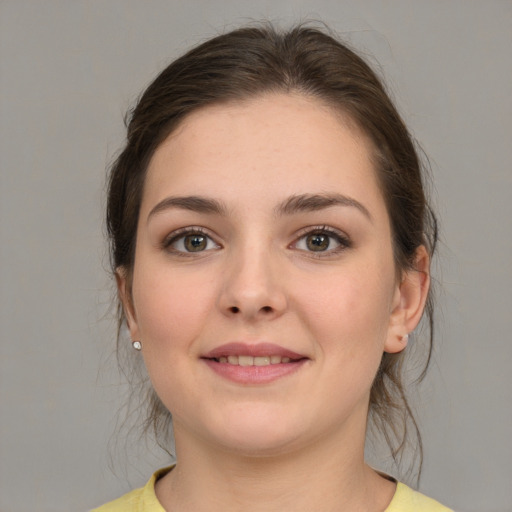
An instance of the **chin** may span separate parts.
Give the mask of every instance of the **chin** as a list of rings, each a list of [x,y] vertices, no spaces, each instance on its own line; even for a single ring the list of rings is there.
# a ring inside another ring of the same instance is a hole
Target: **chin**
[[[216,433],[217,442],[225,448],[241,455],[253,457],[268,457],[282,454],[292,450],[298,439],[302,438],[305,433],[303,424],[289,415],[284,414],[282,406],[280,411],[276,411],[272,408],[258,407],[251,406],[246,409],[242,408],[231,414],[223,414],[221,422],[217,424]]]

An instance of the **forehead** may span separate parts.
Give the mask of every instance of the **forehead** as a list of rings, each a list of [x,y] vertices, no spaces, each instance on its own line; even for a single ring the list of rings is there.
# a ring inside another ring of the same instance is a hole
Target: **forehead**
[[[205,195],[234,193],[240,200],[253,201],[255,197],[266,198],[316,192],[338,192],[378,201],[380,197],[372,157],[372,144],[350,119],[317,100],[297,94],[270,94],[246,100],[210,106],[196,111],[187,117],[181,124],[157,149],[150,162],[143,203],[156,203],[168,194],[198,194]]]

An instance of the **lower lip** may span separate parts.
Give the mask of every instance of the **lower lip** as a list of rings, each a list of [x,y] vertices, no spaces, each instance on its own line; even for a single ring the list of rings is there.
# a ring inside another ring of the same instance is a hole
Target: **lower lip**
[[[305,359],[293,362],[274,364],[263,366],[244,366],[234,365],[227,363],[220,363],[214,360],[208,359],[204,359],[205,363],[215,372],[228,380],[241,384],[267,384],[294,373],[300,369],[307,360]]]

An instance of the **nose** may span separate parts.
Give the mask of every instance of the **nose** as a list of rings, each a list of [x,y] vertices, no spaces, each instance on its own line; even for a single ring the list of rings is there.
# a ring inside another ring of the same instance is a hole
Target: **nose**
[[[238,317],[247,321],[270,320],[281,316],[287,308],[287,297],[285,291],[283,270],[279,267],[278,257],[267,250],[254,250],[248,249],[230,259],[226,264],[227,268],[224,273],[223,285],[219,298],[219,305],[222,313],[230,317]]]

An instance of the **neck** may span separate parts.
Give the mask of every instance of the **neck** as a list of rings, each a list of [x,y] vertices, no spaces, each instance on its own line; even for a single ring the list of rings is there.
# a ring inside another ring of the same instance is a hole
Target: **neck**
[[[382,478],[363,462],[364,437],[344,447],[342,443],[334,450],[332,443],[320,440],[300,449],[272,456],[252,456],[234,453],[207,446],[196,438],[192,444],[180,437],[178,428],[176,440],[178,462],[176,468],[158,482],[156,490],[158,498],[166,510],[179,512],[189,510],[200,512],[234,511],[267,512],[290,510],[301,512],[314,510],[318,512],[363,511],[383,511],[391,500],[395,487],[393,483]],[[177,448],[182,445],[188,446],[184,453]]]

